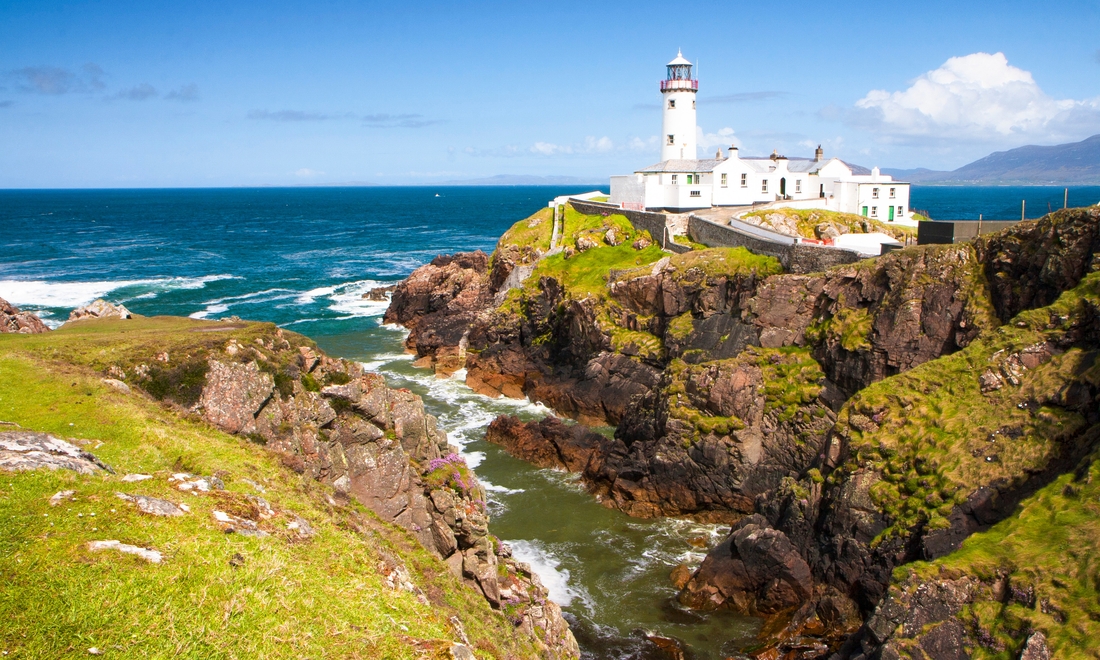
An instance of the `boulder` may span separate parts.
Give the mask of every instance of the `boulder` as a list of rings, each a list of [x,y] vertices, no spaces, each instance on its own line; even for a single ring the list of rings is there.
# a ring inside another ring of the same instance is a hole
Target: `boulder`
[[[256,416],[274,394],[274,380],[271,375],[260,371],[255,362],[242,363],[225,363],[211,359],[200,402],[203,413],[207,420],[229,433],[253,433],[256,429]]]
[[[114,304],[102,299],[98,299],[88,305],[80,307],[72,311],[68,319],[68,322],[91,319],[115,318],[122,319],[128,319],[132,318],[132,314],[127,308],[120,304]]]
[[[43,468],[54,470],[65,469],[88,475],[111,470],[95,456],[70,443],[48,434],[29,431],[0,431],[0,470],[15,471],[25,471]]]
[[[810,568],[784,533],[771,528],[762,516],[754,514],[743,519],[733,527],[727,539],[709,553],[703,563],[680,593],[679,598],[682,603],[698,609],[730,609],[740,613],[753,615],[777,613],[798,607],[814,593],[814,585]]]
[[[49,331],[48,327],[34,314],[27,312],[23,312],[0,297],[0,333],[36,334]]]

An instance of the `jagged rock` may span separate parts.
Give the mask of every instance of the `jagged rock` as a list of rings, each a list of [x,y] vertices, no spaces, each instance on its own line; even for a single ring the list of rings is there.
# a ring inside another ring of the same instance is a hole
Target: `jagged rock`
[[[49,327],[45,325],[38,316],[29,312],[23,312],[0,297],[0,333],[36,334],[50,331]]]
[[[636,250],[643,250],[651,245],[653,243],[647,236],[643,235],[637,238],[632,244],[632,248]]]
[[[122,482],[127,483],[142,481],[152,479],[152,475],[142,474],[127,474],[120,479]]]
[[[274,394],[274,380],[271,375],[260,371],[255,362],[241,363],[225,363],[211,359],[200,403],[205,418],[228,433],[250,433],[256,430],[255,417]]]
[[[1045,635],[1040,630],[1031,634],[1028,638],[1019,656],[1019,660],[1051,660],[1052,655],[1047,645],[1047,641]]]
[[[575,246],[577,251],[582,253],[594,248],[598,247],[598,243],[593,239],[586,235],[582,235],[577,238],[575,242]]]
[[[118,498],[132,503],[136,505],[140,511],[151,515],[172,517],[184,515],[184,511],[174,503],[167,500],[141,495],[135,495],[118,492],[114,493]]]
[[[90,475],[102,471],[112,471],[98,458],[74,445],[48,434],[29,431],[2,431],[0,435],[0,469],[11,471],[24,471],[42,468],[72,470],[79,473]]]
[[[64,490],[53,495],[49,500],[49,506],[57,506],[67,499],[71,499],[75,492],[74,490]]]
[[[697,609],[730,609],[745,614],[772,614],[800,606],[815,591],[810,568],[785,534],[770,527],[762,516],[752,514],[734,526],[726,540],[712,550],[679,595],[680,602]]]
[[[624,240],[622,234],[613,227],[607,230],[604,235],[604,240],[608,245],[617,246],[621,244]]]
[[[98,299],[88,305],[77,308],[72,311],[68,319],[69,322],[90,319],[116,318],[121,319],[128,319],[132,318],[131,312],[121,304],[114,304],[102,299]]]
[[[88,542],[86,546],[89,551],[94,552],[105,550],[114,550],[126,554],[132,554],[151,563],[161,563],[163,556],[159,551],[122,543],[117,540],[106,540],[102,541],[94,541]],[[89,648],[89,653],[93,650]]]
[[[607,439],[581,425],[566,425],[559,418],[551,416],[539,421],[523,422],[514,416],[500,416],[493,421],[486,430],[486,441],[503,446],[510,454],[541,467],[555,467],[577,472],[584,472],[593,453],[601,447]]]
[[[112,388],[128,395],[131,391],[127,384],[119,380],[112,378],[103,378],[102,382]]]
[[[371,289],[362,295],[362,299],[374,301],[388,301],[390,298],[390,294],[396,289],[396,285],[389,285],[391,286],[376,287]]]

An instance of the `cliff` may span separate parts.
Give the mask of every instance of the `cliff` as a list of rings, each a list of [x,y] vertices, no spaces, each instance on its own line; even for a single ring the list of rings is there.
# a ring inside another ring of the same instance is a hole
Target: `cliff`
[[[1097,391],[1091,381],[1096,348],[1094,282],[1100,239],[1097,210],[1069,210],[964,245],[916,247],[816,274],[778,274],[778,263],[740,251],[704,250],[668,257],[632,247],[635,264],[623,264],[624,246],[606,238],[617,218],[566,214],[565,241],[575,252],[545,257],[538,240],[521,241],[521,223],[502,239],[490,262],[464,270],[480,294],[461,303],[466,322],[447,369],[467,367],[467,382],[482,392],[532,397],[581,422],[618,425],[614,439],[556,422],[522,424],[506,417],[495,421],[487,437],[531,461],[578,471],[601,500],[637,516],[682,515],[736,522],[728,540],[713,551],[680,596],[686,604],[703,608],[724,607],[769,618],[762,637],[774,650],[825,656],[844,647],[842,657],[893,657],[886,648],[916,648],[891,631],[893,647],[861,621],[904,621],[903,602],[920,581],[899,584],[895,600],[885,601],[896,567],[943,557],[1001,520],[1012,521],[1014,508],[1076,468],[1091,454]],[[1003,649],[1019,649],[1030,636],[993,615],[981,620]],[[983,634],[973,625],[947,646],[975,654]],[[441,350],[425,341],[423,325],[408,342],[429,363]],[[399,287],[393,299],[392,320],[418,316]],[[531,274],[510,289],[497,270],[521,267]],[[1048,628],[1043,642],[1065,651],[1078,644]],[[892,602],[889,619],[873,613]],[[409,282],[434,272],[429,265]]]
[[[489,532],[482,487],[415,394],[387,387],[379,375],[363,372],[355,363],[329,358],[304,337],[261,323],[200,321],[161,317],[79,320],[47,334],[0,335],[0,416],[13,432],[37,431],[72,440],[114,471],[96,476],[34,471],[8,475],[12,494],[3,501],[3,573],[13,586],[0,604],[7,621],[0,644],[31,655],[85,654],[84,646],[122,650],[124,655],[160,655],[172,647],[196,656],[224,653],[278,657],[335,654],[420,657],[426,653],[502,657],[576,657],[576,641],[536,575]],[[95,552],[101,547],[127,553],[129,547],[157,554],[157,568]],[[43,453],[18,438],[0,442],[22,459]],[[65,595],[69,608],[52,608],[45,592]],[[62,625],[72,632],[44,635]],[[169,627],[167,632],[149,633],[146,627]]]

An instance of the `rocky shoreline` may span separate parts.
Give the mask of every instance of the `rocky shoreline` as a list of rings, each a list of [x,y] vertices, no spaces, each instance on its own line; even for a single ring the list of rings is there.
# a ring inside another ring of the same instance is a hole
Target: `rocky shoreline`
[[[681,602],[699,608],[725,608],[768,618],[757,657],[907,657],[916,648],[932,658],[970,657],[949,649],[1039,648],[1039,636],[976,618],[968,627],[950,628],[947,614],[915,615],[918,601],[886,596],[896,567],[951,555],[964,540],[1013,514],[1015,506],[1092,459],[1099,389],[1089,370],[1099,343],[1094,289],[1100,246],[1100,213],[1093,209],[1061,211],[966,244],[916,247],[815,274],[789,275],[750,255],[714,250],[657,258],[638,250],[633,269],[604,268],[603,285],[593,288],[580,257],[547,255],[523,240],[536,219],[520,222],[502,238],[491,258],[481,253],[439,257],[396,288],[385,320],[409,327],[408,349],[443,375],[465,367],[469,386],[490,396],[526,396],[584,424],[618,426],[614,439],[555,420],[527,423],[500,417],[486,437],[534,464],[579,472],[600,500],[636,516],[678,515],[734,523],[727,540],[714,549],[680,594]],[[598,237],[615,221],[597,216],[574,220],[575,256],[621,249]],[[938,625],[885,631],[881,622],[908,618]],[[944,421],[944,409],[960,409],[963,422]]]

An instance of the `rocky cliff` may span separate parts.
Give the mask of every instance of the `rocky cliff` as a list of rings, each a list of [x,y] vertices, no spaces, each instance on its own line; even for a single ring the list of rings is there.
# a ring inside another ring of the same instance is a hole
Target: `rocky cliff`
[[[810,275],[785,275],[765,259],[737,251],[706,250],[668,257],[636,251],[635,264],[624,266],[608,240],[570,256],[535,258],[531,276],[509,292],[493,270],[518,250],[514,231],[502,238],[491,265],[472,264],[463,281],[478,296],[444,292],[449,301],[461,298],[465,327],[451,354],[468,369],[468,383],[483,393],[530,396],[581,422],[617,424],[614,440],[558,423],[497,419],[487,437],[532,461],[579,471],[599,498],[636,516],[681,515],[739,521],[683,591],[682,601],[698,607],[726,607],[771,617],[764,636],[787,649],[818,655],[837,648],[886,595],[894,567],[951,554],[963,540],[1011,515],[1013,508],[1090,455],[1097,393],[1090,381],[1096,345],[1092,288],[1100,242],[1097,211],[1070,209],[964,245],[919,247]],[[575,219],[565,243],[614,224],[613,217]],[[423,324],[408,345],[429,361],[441,348],[421,340]],[[404,309],[397,288],[393,320],[429,318]],[[875,657],[880,640],[860,631],[861,651]],[[608,253],[599,281],[590,273],[600,251]],[[412,279],[425,278],[437,267],[428,266]]]
[[[80,321],[90,332],[80,353],[59,346],[59,356],[86,363],[116,389],[143,393],[187,415],[194,415],[223,431],[249,439],[279,456],[283,466],[332,487],[331,504],[339,506],[354,500],[373,510],[382,520],[402,526],[443,561],[452,574],[466,582],[541,648],[546,657],[565,658],[578,656],[577,645],[561,613],[528,565],[512,559],[509,548],[490,534],[483,488],[416,395],[406,390],[389,388],[378,374],[365,372],[354,362],[327,357],[306,338],[266,324],[144,319],[118,320]],[[105,323],[125,325],[123,333],[94,331]],[[168,322],[186,326],[166,328]]]

